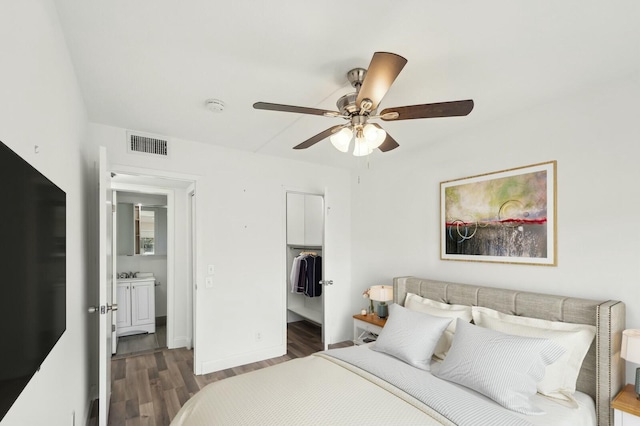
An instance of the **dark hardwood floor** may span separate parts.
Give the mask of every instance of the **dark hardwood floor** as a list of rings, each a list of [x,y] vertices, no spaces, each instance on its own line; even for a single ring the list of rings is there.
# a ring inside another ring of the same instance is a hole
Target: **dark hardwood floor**
[[[193,375],[193,352],[184,348],[178,349],[163,349],[112,360],[112,393],[110,406],[109,425],[122,426],[152,425],[159,426],[168,425],[185,402],[207,384],[230,377],[284,362],[295,358],[304,357],[323,349],[320,327],[309,322],[301,321],[288,324],[287,343],[287,355],[199,376]],[[97,401],[95,401],[89,426],[97,425]],[[351,340],[331,346],[333,348],[353,345]]]

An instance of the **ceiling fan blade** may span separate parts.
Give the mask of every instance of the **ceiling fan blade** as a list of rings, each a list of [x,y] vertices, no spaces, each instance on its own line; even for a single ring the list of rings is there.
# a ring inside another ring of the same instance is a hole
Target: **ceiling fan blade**
[[[320,133],[293,147],[293,149],[305,149],[310,147],[328,137],[344,127],[346,125],[338,125],[330,128]]]
[[[413,119],[458,116],[466,116],[471,112],[474,106],[473,100],[464,100],[460,101],[456,101],[418,105],[398,107],[391,108],[387,108],[380,112],[380,119],[387,121],[391,121]],[[398,117],[392,118],[395,114],[396,113]],[[392,115],[386,117],[384,115]]]
[[[356,100],[356,107],[360,107],[364,99],[368,99],[372,101],[371,111],[375,110],[407,62],[404,57],[391,53],[385,52],[375,52],[371,61]]]
[[[382,152],[386,152],[394,149],[400,146],[399,145],[391,136],[390,136],[388,132],[385,131],[386,135],[386,137],[382,144],[377,148]],[[372,123],[376,128],[382,129],[382,127],[376,123]]]
[[[339,112],[335,111],[331,111],[313,108],[295,106],[278,104],[263,102],[257,102],[252,105],[256,109],[287,112],[307,114],[313,115],[328,116],[342,116]]]

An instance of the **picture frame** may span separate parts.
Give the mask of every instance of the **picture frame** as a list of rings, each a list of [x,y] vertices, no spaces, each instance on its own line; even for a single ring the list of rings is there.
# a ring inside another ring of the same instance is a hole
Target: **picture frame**
[[[441,260],[474,261],[557,266],[557,222],[556,217],[557,161],[536,164],[447,181],[440,183],[440,216]]]

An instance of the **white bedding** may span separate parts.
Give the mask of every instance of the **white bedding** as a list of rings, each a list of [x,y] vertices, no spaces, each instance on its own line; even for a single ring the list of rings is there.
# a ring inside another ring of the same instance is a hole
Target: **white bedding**
[[[227,379],[208,385],[185,404],[171,424],[176,426],[245,425],[351,425],[357,424],[378,425],[451,425],[455,424],[412,396],[373,375],[339,360],[318,354]],[[468,401],[479,399],[487,402],[487,410],[503,410],[509,416],[517,416],[516,423],[521,421],[533,425],[596,425],[594,402],[586,394],[576,393],[575,397],[580,403],[580,409],[567,408],[540,395],[535,396],[535,403],[548,413],[541,416],[529,416],[517,414],[503,408],[492,401],[466,388],[444,382],[448,386],[454,386],[462,395],[469,394],[469,398],[455,396],[464,402],[459,411],[468,410]],[[363,347],[348,348],[352,351],[366,351],[401,362]],[[422,374],[430,375],[430,373],[415,369]]]
[[[429,407],[421,407],[418,402],[410,403],[405,399],[393,396],[394,389],[368,380],[325,358],[318,356],[309,356],[219,381],[208,385],[190,399],[181,409],[171,423],[172,426],[253,425],[293,426],[312,425],[437,425],[456,426],[436,413],[429,414]]]

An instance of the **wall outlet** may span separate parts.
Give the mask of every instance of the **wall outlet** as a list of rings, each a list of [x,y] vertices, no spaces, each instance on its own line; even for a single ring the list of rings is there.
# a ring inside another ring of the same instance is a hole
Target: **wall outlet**
[[[262,340],[262,333],[259,331],[255,333],[255,340],[259,342],[260,341]]]
[[[209,276],[208,275],[205,279],[205,287],[208,288],[212,288],[213,286],[213,277]]]
[[[207,274],[209,275],[213,275],[214,273],[214,265],[208,265],[207,270]]]

